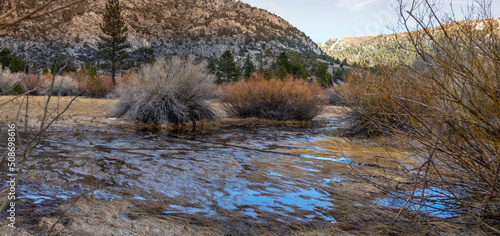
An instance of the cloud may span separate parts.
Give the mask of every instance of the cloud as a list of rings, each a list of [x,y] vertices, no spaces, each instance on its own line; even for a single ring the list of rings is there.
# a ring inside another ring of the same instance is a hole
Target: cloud
[[[351,12],[363,10],[366,7],[378,1],[379,0],[342,0],[338,3],[337,7],[340,8],[346,8],[350,10]]]

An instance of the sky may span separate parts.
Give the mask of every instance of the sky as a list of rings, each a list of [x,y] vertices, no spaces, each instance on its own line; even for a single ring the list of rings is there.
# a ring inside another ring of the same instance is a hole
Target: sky
[[[310,37],[316,43],[324,42],[330,39],[345,37],[364,36],[373,36],[381,34],[389,34],[394,32],[393,27],[397,22],[397,14],[393,7],[397,0],[241,0],[241,2],[247,3],[255,7],[262,8],[279,16],[286,20]],[[454,9],[457,15],[469,4],[474,0],[453,0]],[[500,8],[500,0],[492,0],[493,15],[499,18]],[[443,10],[449,11],[448,7],[450,0],[440,0],[445,3]]]

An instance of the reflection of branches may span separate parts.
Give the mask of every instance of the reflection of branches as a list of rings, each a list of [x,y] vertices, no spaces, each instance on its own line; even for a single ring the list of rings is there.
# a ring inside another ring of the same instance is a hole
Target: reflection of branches
[[[20,16],[12,17],[17,10],[24,10],[22,9],[18,9],[17,6],[20,5],[20,0],[11,0],[9,5],[3,1],[2,5],[5,5],[0,8],[0,31],[10,26],[20,23],[21,21],[33,19],[50,14],[57,11],[68,8],[76,4],[81,3],[88,0],[77,0],[69,2],[65,4],[60,3],[60,1],[53,0],[49,0],[42,4],[37,7],[33,7],[30,9],[24,9],[28,13],[22,13]]]

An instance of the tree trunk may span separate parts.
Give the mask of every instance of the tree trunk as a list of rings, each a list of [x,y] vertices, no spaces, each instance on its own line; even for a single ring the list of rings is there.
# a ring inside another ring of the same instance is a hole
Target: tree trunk
[[[113,55],[111,62],[111,75],[112,83],[112,87],[115,88],[116,84],[115,77],[116,73],[115,62],[114,56]]]

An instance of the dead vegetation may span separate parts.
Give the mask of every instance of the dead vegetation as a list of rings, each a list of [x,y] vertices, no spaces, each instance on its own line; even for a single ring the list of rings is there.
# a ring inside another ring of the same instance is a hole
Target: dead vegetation
[[[468,224],[476,224],[486,232],[493,233],[500,233],[500,217],[498,213],[500,208],[500,153],[498,148],[500,135],[500,93],[499,84],[500,66],[498,31],[495,21],[484,21],[483,28],[479,29],[468,21],[458,22],[447,18],[439,12],[435,6],[424,0],[400,1],[402,25],[408,30],[412,45],[411,49],[418,53],[420,59],[408,67],[387,68],[379,67],[374,69],[355,71],[349,76],[347,85],[342,92],[343,102],[351,108],[355,133],[362,133],[367,135],[396,134],[409,139],[416,154],[422,158],[421,164],[413,176],[415,182],[413,189],[403,194],[416,203],[420,214],[419,220],[427,221],[426,216],[430,206],[426,203],[427,195],[436,186],[443,189],[446,194],[442,200],[445,205],[462,216],[461,221]],[[470,14],[477,19],[491,18],[487,1],[480,1],[479,7],[472,7]],[[395,184],[385,184],[386,191],[397,190]],[[417,30],[412,31],[409,25],[417,25]]]
[[[295,79],[290,76],[282,80],[276,79],[266,80],[262,74],[245,81],[241,81],[224,85],[222,87],[221,103],[229,116],[238,117],[253,117],[274,120],[279,120],[284,121],[288,120],[309,121],[321,113],[325,103],[325,100],[322,88],[314,81],[310,83],[304,80],[299,79]]]
[[[207,120],[213,120],[216,116],[210,107],[206,104],[206,100],[211,97],[211,88],[213,85],[214,77],[208,74],[205,63],[195,64],[191,61],[184,61],[179,58],[174,58],[168,61],[156,63],[152,65],[147,65],[139,72],[137,80],[129,87],[118,92],[120,98],[110,113],[118,117],[124,117],[133,120],[137,120],[145,123],[162,124],[167,125],[171,123],[178,124]]]

